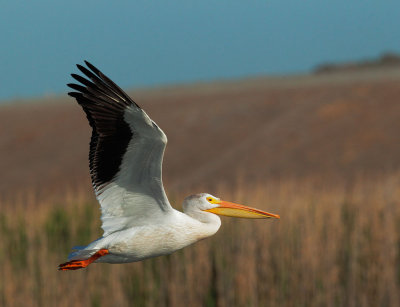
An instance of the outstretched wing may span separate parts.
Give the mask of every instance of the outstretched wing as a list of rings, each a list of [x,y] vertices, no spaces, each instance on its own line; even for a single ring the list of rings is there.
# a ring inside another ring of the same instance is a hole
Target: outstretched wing
[[[157,219],[162,219],[172,208],[169,203],[162,184],[162,161],[167,139],[165,134],[129,96],[110,79],[90,63],[85,61],[88,69],[80,65],[76,66],[87,78],[72,73],[73,78],[82,84],[67,84],[76,91],[67,93],[76,99],[86,113],[89,123],[93,130],[90,144],[89,163],[92,182],[97,198],[101,206],[102,218],[102,226],[105,236],[113,232],[135,226],[156,223]]]

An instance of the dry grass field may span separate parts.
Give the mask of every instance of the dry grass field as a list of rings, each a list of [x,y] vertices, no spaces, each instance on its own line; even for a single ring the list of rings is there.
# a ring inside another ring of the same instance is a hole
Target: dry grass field
[[[48,200],[39,202],[33,195],[16,199],[12,206],[3,203],[0,218],[0,305],[5,306],[398,306],[400,299],[400,174],[384,177],[380,181],[356,180],[351,187],[315,184],[314,180],[259,183],[251,186],[238,186],[235,191],[222,189],[217,192],[225,198],[252,205],[281,214],[281,220],[243,220],[224,218],[222,228],[215,236],[168,256],[125,265],[94,264],[84,270],[64,272],[56,271],[57,264],[63,262],[70,247],[77,244],[85,244],[100,235],[97,205],[81,191],[70,191],[60,199],[59,195],[48,195]],[[184,195],[178,195],[173,201],[181,202]]]
[[[100,235],[99,211],[90,186],[87,158],[90,131],[83,113],[73,100],[64,97],[44,99],[41,103],[24,101],[0,106],[0,239],[0,306],[321,306],[398,306],[400,302],[400,70],[394,69],[369,71],[255,79],[135,91],[132,96],[163,129],[169,137],[164,166],[164,182],[171,201],[178,209],[185,195],[206,191],[226,199],[280,214],[281,220],[248,220],[224,218],[220,231],[214,236],[169,256],[123,265],[94,264],[83,271],[57,272],[57,265],[65,260],[71,246],[86,244]]]

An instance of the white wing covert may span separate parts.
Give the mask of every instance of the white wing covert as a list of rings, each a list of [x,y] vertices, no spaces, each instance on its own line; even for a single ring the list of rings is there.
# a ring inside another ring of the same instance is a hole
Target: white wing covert
[[[83,85],[67,84],[77,92],[67,93],[76,99],[86,113],[89,123],[92,128],[92,135],[90,143],[89,163],[92,182],[97,198],[101,206],[102,218],[102,226],[105,236],[113,232],[131,227],[153,223],[158,219],[162,219],[172,210],[164,190],[162,182],[162,161],[167,139],[164,133],[130,97],[111,80],[89,62],[84,61],[89,69],[77,64],[78,68],[88,79],[75,74],[70,75]]]

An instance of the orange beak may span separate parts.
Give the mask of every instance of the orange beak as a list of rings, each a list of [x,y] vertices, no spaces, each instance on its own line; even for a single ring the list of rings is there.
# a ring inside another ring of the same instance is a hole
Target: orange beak
[[[280,218],[280,216],[275,214],[270,213],[257,209],[238,204],[221,200],[214,203],[219,206],[211,209],[203,210],[205,211],[220,215],[228,216],[232,217],[249,218],[257,219],[266,218]]]

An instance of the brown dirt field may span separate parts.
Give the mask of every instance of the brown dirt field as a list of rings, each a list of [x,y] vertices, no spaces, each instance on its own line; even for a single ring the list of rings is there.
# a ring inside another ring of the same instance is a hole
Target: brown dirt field
[[[400,167],[400,70],[394,69],[369,71],[252,79],[160,88],[128,92],[164,130],[169,139],[164,162],[164,182],[170,194],[190,188],[207,187],[210,193],[216,190],[216,186],[235,185],[239,177],[246,184],[280,178],[318,177],[325,180],[348,181],[360,176],[377,176],[398,171]],[[87,158],[90,129],[83,112],[72,98],[56,97],[33,103],[26,101],[18,103],[9,103],[0,107],[0,167],[1,171],[0,194],[5,197],[17,192],[41,190],[63,190],[67,187],[86,186],[90,189]]]

